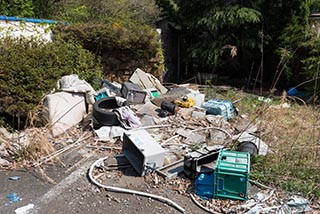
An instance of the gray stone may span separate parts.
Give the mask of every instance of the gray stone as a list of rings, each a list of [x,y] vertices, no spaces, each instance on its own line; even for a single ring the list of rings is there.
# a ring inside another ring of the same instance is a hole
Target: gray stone
[[[6,148],[3,147],[3,144],[1,144],[0,147],[0,158],[10,158],[10,155],[6,149]]]
[[[180,128],[176,131],[176,135],[177,134],[186,138],[190,136],[192,134],[191,130],[187,130],[182,128]]]
[[[4,159],[0,158],[0,166],[7,166],[11,163],[10,162]]]
[[[5,128],[1,127],[0,130],[0,132],[5,138],[10,139],[11,137],[11,135]]]
[[[206,141],[206,136],[204,135],[198,134],[196,133],[192,133],[186,140],[185,142],[189,144],[193,144],[202,143]]]
[[[224,144],[224,143],[226,139],[226,134],[223,132],[215,130],[211,130],[210,133],[210,141],[215,144]]]
[[[143,115],[140,120],[141,124],[142,127],[156,125],[155,121],[153,117],[154,116],[147,115]]]
[[[197,111],[193,111],[192,116],[191,114],[192,118],[198,119],[202,119],[201,120],[206,118],[206,116],[205,112]]]

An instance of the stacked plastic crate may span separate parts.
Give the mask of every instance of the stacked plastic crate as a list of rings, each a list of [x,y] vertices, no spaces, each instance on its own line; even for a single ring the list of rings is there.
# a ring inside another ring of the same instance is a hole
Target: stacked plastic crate
[[[223,199],[244,200],[248,200],[248,194],[250,171],[250,154],[246,152],[239,152],[233,151],[221,150],[219,154],[215,171],[214,182],[215,189],[214,192],[214,197]]]

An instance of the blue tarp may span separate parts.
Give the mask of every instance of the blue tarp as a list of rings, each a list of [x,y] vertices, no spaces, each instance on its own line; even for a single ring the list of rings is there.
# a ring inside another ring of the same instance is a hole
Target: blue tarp
[[[26,22],[39,23],[54,24],[58,23],[58,21],[52,20],[41,19],[29,18],[22,18],[16,17],[4,16],[0,16],[0,20],[11,21],[22,21]]]
[[[214,196],[215,189],[214,184],[214,174],[212,173],[209,174],[201,173],[196,179],[194,183],[195,187],[195,193],[200,197],[203,199],[207,200],[207,199],[215,197]]]

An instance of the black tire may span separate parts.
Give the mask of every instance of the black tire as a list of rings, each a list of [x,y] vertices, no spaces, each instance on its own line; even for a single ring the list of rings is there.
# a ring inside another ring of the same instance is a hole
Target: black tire
[[[117,104],[115,97],[107,97],[109,98],[104,98],[99,100],[94,103],[93,108],[93,116],[95,119],[100,125],[101,126],[115,126],[120,125],[120,123],[116,115],[112,110],[119,107]]]
[[[240,143],[238,148],[240,148],[237,150],[244,152],[249,152],[250,154],[250,155],[254,156],[258,154],[258,150],[257,146],[253,143],[249,141],[245,141]]]

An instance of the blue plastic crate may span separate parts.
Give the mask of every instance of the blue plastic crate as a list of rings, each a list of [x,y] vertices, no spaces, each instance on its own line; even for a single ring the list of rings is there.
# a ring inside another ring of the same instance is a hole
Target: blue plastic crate
[[[205,109],[207,114],[219,115],[223,116],[226,120],[233,118],[235,116],[235,112],[234,107],[231,101],[221,100],[215,99],[211,99],[206,102],[202,103],[201,107]]]

